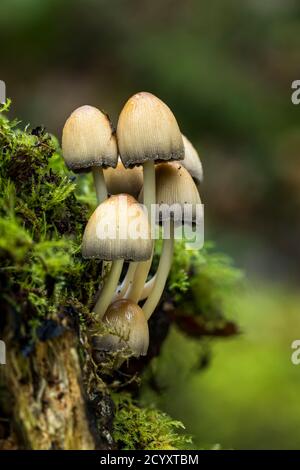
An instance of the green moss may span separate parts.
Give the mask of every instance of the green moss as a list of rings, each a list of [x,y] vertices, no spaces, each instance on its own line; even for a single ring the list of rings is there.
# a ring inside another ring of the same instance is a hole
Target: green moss
[[[243,273],[232,265],[232,261],[227,255],[217,252],[214,247],[213,243],[207,242],[201,250],[194,251],[184,249],[184,242],[177,242],[175,249],[174,260],[168,282],[168,289],[174,295],[176,302],[184,305],[186,313],[197,315],[201,314],[208,319],[217,318],[221,316],[225,317],[227,313],[228,299],[228,294],[234,294],[235,289],[242,287]]]
[[[92,207],[86,202],[79,201],[75,195],[76,183],[73,176],[67,171],[60,155],[56,139],[40,128],[31,131],[28,126],[22,130],[16,121],[9,121],[5,116],[9,103],[1,108],[0,123],[0,279],[1,287],[0,300],[5,312],[12,313],[16,320],[15,324],[20,326],[16,336],[22,344],[26,343],[32,345],[38,336],[37,331],[44,322],[50,319],[63,324],[66,317],[82,318],[92,305],[100,278],[101,264],[93,261],[84,261],[80,254],[80,244],[83,231]]]
[[[187,249],[184,239],[175,241],[173,260],[164,295],[165,300],[170,301],[173,305],[177,325],[188,334],[199,338],[204,335],[223,336],[229,336],[238,332],[238,327],[232,321],[233,311],[231,299],[234,298],[236,292],[243,287],[243,273],[233,265],[232,260],[227,255],[217,252],[212,242],[206,242],[202,250],[195,250]],[[158,264],[162,243],[157,243],[152,271],[154,273]]]
[[[184,426],[181,422],[173,420],[166,414],[161,412],[154,408],[140,408],[131,398],[128,394],[122,393],[115,396],[116,412],[114,423],[114,431],[113,436],[115,441],[120,449],[129,450],[145,449],[146,450],[161,450],[186,449],[191,443],[191,438],[178,432],[184,430]]]

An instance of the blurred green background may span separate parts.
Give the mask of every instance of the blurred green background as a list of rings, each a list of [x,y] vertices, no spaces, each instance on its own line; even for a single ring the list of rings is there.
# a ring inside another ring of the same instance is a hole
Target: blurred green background
[[[205,171],[202,195],[205,206],[206,238],[215,240],[219,249],[225,250],[247,274],[247,284],[232,302],[232,314],[243,332],[237,339],[214,341],[210,366],[200,373],[197,369],[200,345],[173,331],[164,347],[162,357],[152,363],[162,391],[155,394],[149,390],[143,390],[143,399],[156,402],[175,417],[183,420],[197,447],[219,444],[226,448],[300,448],[300,404],[298,397],[300,382],[300,368],[291,364],[291,342],[300,337],[300,298],[298,286],[300,281],[300,154],[300,108],[291,103],[291,82],[300,78],[300,3],[296,0],[212,0],[208,2],[196,0],[131,0],[0,0],[1,79],[6,82],[8,95],[14,101],[11,114],[34,126],[44,125],[59,137],[65,120],[72,110],[81,104],[91,104],[107,111],[115,124],[122,105],[132,93],[144,90],[154,93],[166,102],[174,112],[181,128],[199,150]]]

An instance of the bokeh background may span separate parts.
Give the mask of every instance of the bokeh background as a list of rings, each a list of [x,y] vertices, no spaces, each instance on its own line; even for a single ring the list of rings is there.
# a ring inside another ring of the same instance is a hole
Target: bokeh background
[[[0,78],[6,82],[8,96],[14,100],[10,115],[34,126],[43,125],[59,137],[65,120],[72,110],[81,104],[92,104],[108,112],[115,124],[122,105],[136,91],[150,91],[165,101],[175,113],[181,128],[198,149],[203,162],[205,179],[201,189],[205,205],[206,239],[213,239],[219,248],[232,256],[237,266],[246,272],[246,284],[231,302],[233,318],[239,323],[242,334],[233,340],[214,341],[210,366],[201,373],[197,371],[198,346],[174,330],[165,345],[162,356],[153,365],[161,385],[160,392],[143,391],[144,400],[156,402],[159,406],[184,422],[197,448],[219,444],[224,448],[300,448],[300,368],[291,363],[291,342],[300,337],[300,216],[300,107],[291,103],[291,82],[300,78],[300,3],[296,0],[184,0],[42,0],[0,0],[0,41],[1,47]]]

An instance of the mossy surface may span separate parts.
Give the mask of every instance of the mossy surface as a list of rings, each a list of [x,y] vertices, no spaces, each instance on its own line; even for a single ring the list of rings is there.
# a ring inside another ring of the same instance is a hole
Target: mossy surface
[[[14,316],[15,337],[23,344],[25,354],[31,351],[37,338],[46,339],[59,334],[66,318],[72,318],[76,323],[88,312],[93,302],[97,284],[99,284],[101,266],[96,262],[83,260],[80,254],[81,237],[87,220],[90,207],[76,198],[74,178],[64,170],[63,162],[58,153],[57,141],[42,129],[31,130],[27,128],[21,131],[15,121],[11,122],[3,114],[6,108],[2,108],[2,114],[0,118],[0,262],[1,302],[5,312],[12,311]]]
[[[243,272],[236,268],[228,256],[217,251],[213,243],[208,241],[201,250],[186,249],[185,241],[176,240],[173,261],[163,299],[169,304],[168,309],[173,320],[186,334],[199,338],[203,336],[229,336],[237,334],[239,330],[233,319],[233,311],[230,300],[243,285],[244,277]],[[158,264],[161,246],[158,242],[154,259],[154,264]]]
[[[181,433],[184,429],[184,425],[180,422],[172,419],[166,414],[158,411],[157,409],[148,407],[142,408],[137,405],[128,394],[122,393],[115,395],[116,411],[113,436],[120,449],[128,450],[145,450],[162,450],[185,449],[191,444],[191,438]]]

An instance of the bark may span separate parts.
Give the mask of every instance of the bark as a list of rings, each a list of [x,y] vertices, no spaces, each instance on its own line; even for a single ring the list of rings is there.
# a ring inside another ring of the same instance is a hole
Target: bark
[[[74,335],[70,331],[58,338],[50,341],[37,343],[34,353],[26,359],[13,344],[7,343],[7,362],[5,366],[1,366],[2,380],[2,388],[8,392],[3,406],[6,412],[12,427],[6,439],[2,439],[2,448],[14,447],[32,449],[95,449],[97,445],[95,436],[89,423],[86,399],[83,389],[82,374]]]

